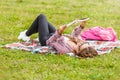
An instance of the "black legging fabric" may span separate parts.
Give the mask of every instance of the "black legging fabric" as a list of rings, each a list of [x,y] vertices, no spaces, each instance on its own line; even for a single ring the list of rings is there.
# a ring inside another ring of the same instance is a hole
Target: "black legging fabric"
[[[35,33],[38,33],[40,44],[41,42],[41,46],[46,46],[46,40],[48,40],[51,35],[52,37],[53,32],[54,34],[56,30],[54,26],[48,22],[45,15],[41,14],[33,21],[33,22],[29,29],[27,30],[26,35],[29,36],[30,36]]]

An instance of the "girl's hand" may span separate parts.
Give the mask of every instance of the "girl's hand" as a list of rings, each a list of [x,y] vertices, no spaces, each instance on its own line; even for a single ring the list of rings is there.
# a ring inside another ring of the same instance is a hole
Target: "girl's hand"
[[[65,25],[63,25],[59,27],[58,32],[60,35],[63,33],[67,26]]]
[[[84,19],[79,19],[81,20],[80,27],[83,29],[85,27],[86,23],[89,19],[90,18],[82,18]]]
[[[81,22],[80,26],[83,30],[87,21],[83,21],[84,22]]]

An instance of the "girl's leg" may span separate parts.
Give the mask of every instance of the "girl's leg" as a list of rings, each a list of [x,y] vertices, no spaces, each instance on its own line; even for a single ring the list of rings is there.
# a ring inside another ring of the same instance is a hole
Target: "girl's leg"
[[[54,33],[56,30],[54,26],[48,22],[48,27],[49,25],[48,29],[49,27],[49,32],[52,33]]]
[[[41,23],[42,23],[46,24],[44,25],[48,27],[46,30],[49,30],[49,34],[50,33],[54,33],[56,30],[52,24],[50,24],[46,19],[45,21],[46,17],[42,14],[38,16],[34,21],[28,30],[27,30],[26,34],[27,36],[31,36],[33,34],[38,32],[38,27],[42,26]],[[43,22],[43,20],[44,20],[44,21]],[[48,32],[48,31],[47,31],[47,32]]]
[[[45,16],[42,14],[38,16],[32,24],[26,33],[27,36],[29,36],[33,34],[38,32],[39,34],[39,40],[42,46],[45,46],[46,44],[46,40],[50,38],[48,37],[50,37],[52,32],[53,34],[56,30],[47,20]]]

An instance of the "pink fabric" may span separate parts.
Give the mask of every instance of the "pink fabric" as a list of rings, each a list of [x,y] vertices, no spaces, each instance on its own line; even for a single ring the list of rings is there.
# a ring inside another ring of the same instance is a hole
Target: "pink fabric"
[[[83,32],[82,32],[81,36],[83,40],[98,40],[111,41],[116,41],[117,39],[117,38],[116,34],[113,28],[103,28],[99,26],[97,26],[86,30]]]

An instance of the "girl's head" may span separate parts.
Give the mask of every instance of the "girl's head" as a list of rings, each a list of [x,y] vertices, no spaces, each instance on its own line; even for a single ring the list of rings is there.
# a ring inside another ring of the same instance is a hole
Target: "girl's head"
[[[76,54],[77,56],[86,58],[89,57],[93,57],[98,55],[97,51],[87,43],[83,43],[81,44],[82,43],[78,44]]]

